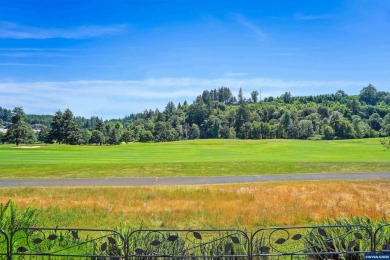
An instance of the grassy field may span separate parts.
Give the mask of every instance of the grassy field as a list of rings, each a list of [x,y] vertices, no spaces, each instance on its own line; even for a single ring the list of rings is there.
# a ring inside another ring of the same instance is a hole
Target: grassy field
[[[117,146],[78,146],[56,145],[42,145],[38,148],[17,148],[13,145],[0,145],[0,178],[40,178],[131,177],[162,176],[206,176],[229,175],[245,175],[289,173],[358,172],[384,172],[390,170],[390,153],[383,150],[378,139],[360,139],[358,140],[324,141],[270,140],[243,141],[239,140],[207,140],[185,141],[165,143],[138,143],[124,144]]]
[[[388,188],[390,181],[367,181],[289,182],[227,185],[159,187],[94,187],[38,188],[0,188],[0,202],[3,203],[11,199],[20,207],[36,206],[39,210],[40,223],[45,226],[64,226],[99,228],[114,228],[120,225],[139,227],[143,225],[149,228],[221,228],[236,227],[246,229],[276,225],[302,225],[321,221],[327,218],[358,216],[368,216],[375,220],[390,215],[390,192]],[[278,173],[387,172],[390,168],[390,153],[383,150],[379,143],[379,139],[362,139],[358,140],[326,141],[271,140],[244,141],[236,140],[203,140],[166,143],[135,143],[116,146],[88,146],[42,145],[38,148],[16,148],[12,145],[0,145],[0,178],[25,178],[108,177],[244,175]]]
[[[70,227],[113,228],[122,225],[138,228],[142,225],[149,228],[225,228],[232,227],[250,230],[266,226],[295,225],[303,225],[321,221],[328,218],[359,216],[368,216],[373,219],[379,220],[386,216],[390,217],[390,181],[378,180],[372,181],[335,181],[287,182],[252,184],[195,186],[157,187],[125,187],[53,188],[6,188],[0,189],[0,203],[4,203],[11,199],[22,209],[33,205],[39,209],[39,222],[46,227]]]

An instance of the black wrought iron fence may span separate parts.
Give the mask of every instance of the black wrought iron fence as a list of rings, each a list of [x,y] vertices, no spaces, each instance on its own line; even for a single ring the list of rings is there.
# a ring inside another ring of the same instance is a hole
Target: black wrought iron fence
[[[9,240],[7,235],[4,231],[0,229],[0,259],[6,259],[9,253]]]
[[[373,252],[372,241],[372,234],[366,227],[358,225],[334,225],[330,226],[310,226],[288,227],[265,228],[257,231],[251,236],[251,254],[254,259],[271,259],[292,258],[297,259],[301,258],[316,259],[363,259],[365,254]]]
[[[126,242],[123,236],[119,232],[112,230],[80,229],[58,228],[22,228],[13,233],[10,240],[10,246],[9,255],[10,259],[28,259],[33,256],[38,256],[42,258],[73,258],[96,259],[122,259],[126,254]]]
[[[224,230],[137,230],[131,233],[128,240],[129,256],[133,259],[154,259],[158,258],[191,259],[248,259],[250,247],[250,243],[249,238],[246,233],[240,230],[230,229]]]
[[[385,224],[375,230],[371,230],[361,225],[304,226],[264,228],[258,230],[253,233],[248,233],[238,229],[188,230],[175,229],[171,230],[135,230],[124,235],[118,231],[110,230],[68,228],[21,228],[11,234],[7,233],[0,229],[0,259],[8,260],[17,259],[122,259],[141,260],[186,259],[250,260],[275,259],[363,259],[366,253],[390,254],[390,224]]]
[[[390,254],[390,224],[386,224],[381,226],[375,231],[374,235],[374,239],[373,241],[375,253],[377,253]]]

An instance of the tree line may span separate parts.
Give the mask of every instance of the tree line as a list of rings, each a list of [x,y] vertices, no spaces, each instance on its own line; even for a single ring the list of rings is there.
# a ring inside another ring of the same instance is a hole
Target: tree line
[[[390,92],[377,91],[371,84],[362,89],[358,95],[347,95],[344,91],[340,90],[333,94],[329,94],[313,96],[292,96],[290,92],[286,92],[278,97],[268,97],[263,100],[259,100],[259,92],[252,90],[250,98],[245,98],[241,88],[236,98],[228,87],[223,87],[211,90],[206,90],[193,101],[192,105],[185,102],[176,106],[173,102],[169,102],[163,111],[155,110],[146,110],[142,113],[132,114],[121,119],[103,121],[100,117],[92,117],[88,119],[77,117],[67,108],[64,112],[58,111],[52,116],[29,115],[20,117],[26,122],[44,124],[36,138],[39,141],[49,143],[114,145],[123,142],[162,142],[195,139],[207,139],[211,138],[228,139],[330,139],[343,139],[390,136]],[[15,122],[14,117],[21,112],[21,108],[16,108],[10,113],[0,108],[0,119],[4,115],[11,116],[12,124],[3,139],[4,142],[16,143],[14,137],[10,138]],[[34,137],[30,137],[30,142],[35,141]]]

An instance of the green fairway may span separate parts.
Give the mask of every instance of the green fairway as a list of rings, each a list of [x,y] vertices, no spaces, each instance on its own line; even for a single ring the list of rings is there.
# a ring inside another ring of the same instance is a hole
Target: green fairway
[[[124,144],[117,146],[78,146],[56,145],[42,145],[38,148],[17,148],[13,145],[0,145],[0,178],[57,178],[116,177],[176,176],[250,175],[280,173],[367,172],[385,172],[390,170],[390,152],[384,151],[379,143],[379,139],[359,139],[357,140],[321,141],[293,140],[207,140],[185,141],[165,143],[138,143]]]

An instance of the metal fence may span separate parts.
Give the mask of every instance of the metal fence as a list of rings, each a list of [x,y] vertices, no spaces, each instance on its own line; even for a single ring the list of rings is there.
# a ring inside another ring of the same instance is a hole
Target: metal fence
[[[9,249],[9,240],[7,235],[4,231],[0,229],[0,259],[6,259],[9,254],[10,250]]]
[[[83,229],[71,228],[21,228],[9,234],[0,229],[0,259],[8,260],[15,259],[126,259],[143,260],[174,259],[218,259],[222,260],[303,259],[363,259],[366,253],[390,254],[390,224],[385,224],[375,230],[371,230],[365,226],[357,225],[307,226],[262,228],[251,234],[238,229],[200,230],[183,230],[179,229],[167,230],[136,230],[122,234],[114,230]]]
[[[155,257],[181,259],[248,259],[250,248],[250,240],[247,234],[240,230],[227,229],[225,230],[136,230],[129,235],[128,243],[129,255],[130,259],[155,259]]]
[[[375,231],[373,239],[374,251],[376,253],[390,254],[390,224],[386,224],[381,226]]]

